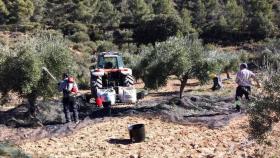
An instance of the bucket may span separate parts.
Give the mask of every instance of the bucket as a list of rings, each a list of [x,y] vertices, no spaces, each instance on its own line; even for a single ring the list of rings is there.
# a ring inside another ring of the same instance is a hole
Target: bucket
[[[144,124],[133,124],[135,125],[131,125],[128,127],[130,139],[133,143],[136,143],[141,142],[145,140],[145,131]]]

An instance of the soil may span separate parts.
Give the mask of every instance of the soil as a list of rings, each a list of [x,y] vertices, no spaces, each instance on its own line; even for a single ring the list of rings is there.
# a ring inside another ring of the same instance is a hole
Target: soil
[[[271,132],[269,137],[265,144],[260,145],[248,135],[248,119],[246,113],[236,113],[233,108],[234,104],[233,96],[234,90],[234,80],[228,80],[224,82],[224,88],[216,92],[210,92],[211,85],[199,86],[198,81],[192,80],[186,89],[187,95],[182,99],[177,98],[178,81],[174,80],[170,80],[167,86],[158,91],[151,91],[148,97],[141,101],[136,105],[119,105],[112,108],[112,114],[110,117],[104,116],[103,109],[97,108],[88,104],[81,103],[80,114],[82,121],[78,124],[71,123],[63,124],[64,120],[61,103],[57,100],[39,103],[38,120],[24,117],[26,107],[23,105],[15,109],[7,111],[1,113],[1,124],[5,123],[4,118],[8,118],[12,120],[12,126],[8,124],[0,126],[0,141],[9,141],[15,143],[25,152],[35,157],[147,157],[205,157],[209,158],[216,157],[271,157],[280,155],[279,140],[278,142],[280,125],[278,123]],[[135,123],[144,123],[146,131],[146,137],[145,142],[132,144],[130,141],[127,126]]]
[[[279,140],[274,140],[268,145],[259,146],[255,141],[249,139],[247,132],[248,123],[246,116],[235,119],[227,126],[217,129],[210,129],[204,126],[184,125],[175,124],[171,122],[167,122],[155,117],[131,116],[125,116],[127,117],[107,118],[100,123],[92,122],[85,127],[65,137],[58,137],[46,138],[35,142],[31,141],[20,144],[22,150],[36,157],[42,157],[46,156],[55,157],[112,157],[116,158],[131,157],[141,157],[145,158],[166,157],[217,157],[221,158],[228,157],[234,157],[238,158],[243,157],[268,157],[280,155],[279,144]],[[145,142],[132,144],[129,139],[127,126],[136,123],[145,123],[146,137]],[[272,135],[274,137],[279,137],[279,131],[275,130]]]

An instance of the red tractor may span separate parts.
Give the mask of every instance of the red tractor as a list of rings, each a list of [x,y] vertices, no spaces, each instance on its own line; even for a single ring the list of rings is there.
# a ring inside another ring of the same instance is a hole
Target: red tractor
[[[110,103],[111,106],[118,102],[121,103],[136,103],[137,99],[136,89],[134,87],[134,80],[132,74],[132,70],[125,67],[123,62],[122,57],[119,53],[115,52],[102,52],[97,57],[97,64],[95,68],[91,70],[91,94],[99,105],[100,102],[105,103]]]

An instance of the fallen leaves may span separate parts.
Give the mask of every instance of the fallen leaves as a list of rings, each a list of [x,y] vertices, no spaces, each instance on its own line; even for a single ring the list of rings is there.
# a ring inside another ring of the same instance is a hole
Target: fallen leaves
[[[244,127],[247,123],[246,117],[236,119],[229,124],[231,125],[218,129],[209,129],[203,126],[194,126],[190,125],[186,126],[165,122],[159,119],[148,119],[140,117],[125,117],[121,118],[112,118],[106,122],[97,123],[86,127],[69,136],[61,138],[49,138],[34,142],[29,142],[21,145],[21,147],[24,151],[33,155],[38,155],[42,154],[51,156],[52,157],[117,157],[115,158],[132,157],[136,158],[141,157],[145,158],[166,157],[207,157],[211,158],[216,157],[232,157],[253,156],[258,153],[263,149],[260,145],[253,143],[248,140],[248,136]],[[145,125],[147,139],[143,143],[127,144],[110,143],[109,139],[117,139],[124,140],[129,138],[127,126],[134,123],[144,123]],[[280,153],[279,148],[277,149],[274,145],[266,149],[271,155]],[[274,152],[270,152],[271,148]]]

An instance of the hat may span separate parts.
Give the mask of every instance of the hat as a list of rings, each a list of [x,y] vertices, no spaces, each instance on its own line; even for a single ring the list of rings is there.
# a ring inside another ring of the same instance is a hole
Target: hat
[[[242,63],[241,65],[240,63],[240,67],[243,68],[248,68],[248,67],[246,63]]]
[[[69,76],[67,73],[63,73],[63,77],[66,78]]]

